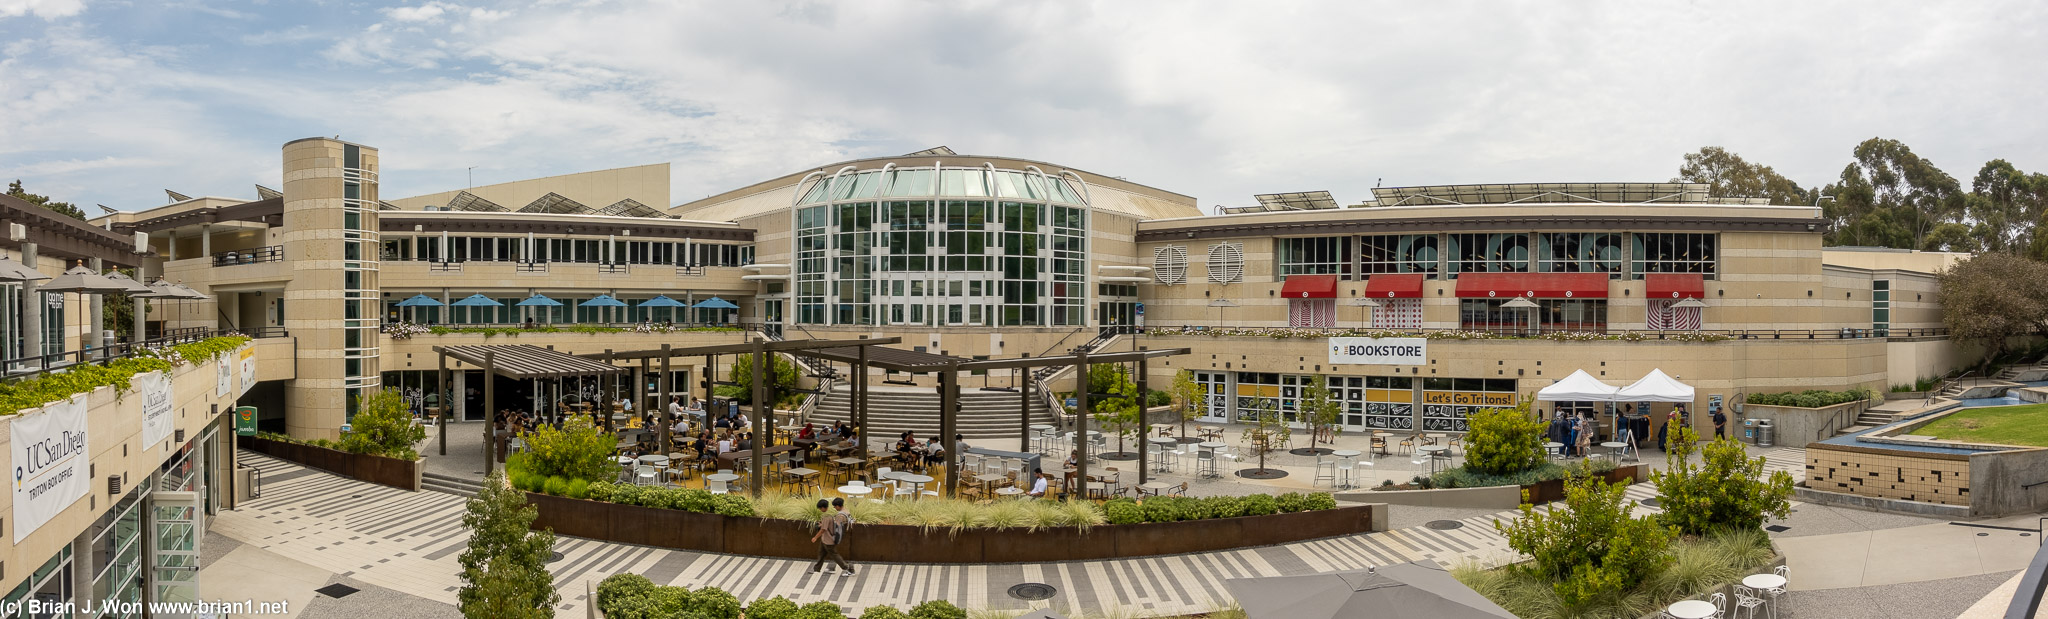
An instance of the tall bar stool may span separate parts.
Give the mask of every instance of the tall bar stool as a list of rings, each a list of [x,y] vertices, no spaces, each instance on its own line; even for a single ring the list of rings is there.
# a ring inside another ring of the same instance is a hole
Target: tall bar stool
[[[1326,458],[1318,453],[1315,464],[1315,474],[1312,480],[1312,488],[1318,481],[1329,480],[1333,488],[1337,486],[1338,480],[1337,473],[1338,461]]]

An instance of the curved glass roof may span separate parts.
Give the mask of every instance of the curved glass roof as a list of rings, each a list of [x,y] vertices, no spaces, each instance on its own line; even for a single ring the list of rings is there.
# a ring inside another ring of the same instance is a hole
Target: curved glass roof
[[[1049,175],[1041,176],[1036,172],[980,168],[897,168],[886,171],[868,170],[822,178],[808,188],[800,204],[807,204],[861,199],[942,197],[947,198],[983,198],[990,197],[1059,202],[1080,205],[1087,204],[1080,192],[1071,187],[1067,180]]]

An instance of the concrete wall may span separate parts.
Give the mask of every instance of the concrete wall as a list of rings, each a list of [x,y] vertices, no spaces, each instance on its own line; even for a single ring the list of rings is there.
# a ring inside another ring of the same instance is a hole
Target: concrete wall
[[[1806,452],[1807,465],[1806,486],[1821,491],[1878,498],[1961,506],[1971,505],[1976,498],[1973,456],[1864,447],[1829,445],[1809,445]]]
[[[1820,408],[1807,408],[1745,404],[1738,418],[1731,420],[1731,433],[1739,437],[1743,427],[1742,418],[1768,420],[1774,425],[1774,445],[1797,447],[1832,437],[1845,427],[1853,425],[1858,415],[1869,407],[1870,401],[1858,401]]]
[[[1971,513],[1972,517],[1995,517],[2041,511],[2041,505],[2048,504],[2048,483],[2026,489],[2027,485],[2048,481],[2048,447],[1975,454],[1969,456]]]

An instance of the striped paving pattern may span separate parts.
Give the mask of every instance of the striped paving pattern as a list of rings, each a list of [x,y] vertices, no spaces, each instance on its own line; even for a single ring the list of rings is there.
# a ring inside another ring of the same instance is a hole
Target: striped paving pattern
[[[695,587],[718,586],[743,600],[781,595],[801,603],[828,599],[855,613],[872,604],[889,604],[904,608],[927,599],[945,599],[966,608],[1013,610],[1032,607],[1005,594],[1010,585],[1033,582],[1054,585],[1059,595],[1049,605],[1060,610],[1145,616],[1202,612],[1228,604],[1221,582],[1233,578],[1313,573],[1430,559],[1449,565],[1471,562],[1492,565],[1516,559],[1492,525],[1495,519],[1513,519],[1517,511],[1461,519],[1462,526],[1448,531],[1419,527],[1253,549],[1133,559],[1029,564],[954,565],[860,564],[855,578],[810,574],[807,561],[682,551],[565,537],[555,547],[564,557],[550,566],[564,597],[558,611],[578,611],[585,603],[584,584],[621,571],[643,574],[658,583]],[[263,471],[262,497],[215,519],[211,530],[335,573],[451,605],[460,584],[456,559],[466,545],[463,498],[436,492],[412,493],[360,482],[244,451],[240,461]],[[1768,454],[1774,470],[1784,461],[1803,469],[1801,450]],[[1655,488],[1641,483],[1628,489],[1630,500],[1655,497]]]

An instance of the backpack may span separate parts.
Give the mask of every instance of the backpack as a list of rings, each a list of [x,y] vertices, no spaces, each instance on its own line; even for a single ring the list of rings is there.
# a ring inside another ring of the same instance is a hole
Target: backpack
[[[848,529],[848,524],[849,517],[841,513],[835,512],[828,523],[831,528],[831,535],[835,542],[835,544],[844,542],[846,533]]]

